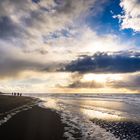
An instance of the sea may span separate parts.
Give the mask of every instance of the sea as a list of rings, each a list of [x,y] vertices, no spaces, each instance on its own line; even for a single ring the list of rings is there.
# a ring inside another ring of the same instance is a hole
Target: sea
[[[30,94],[30,96],[33,96],[41,99],[42,101],[39,105],[40,107],[47,108],[51,109],[51,110],[56,112],[60,115],[62,123],[66,124],[65,125],[65,129],[64,136],[65,137],[69,140],[140,140],[140,94]]]

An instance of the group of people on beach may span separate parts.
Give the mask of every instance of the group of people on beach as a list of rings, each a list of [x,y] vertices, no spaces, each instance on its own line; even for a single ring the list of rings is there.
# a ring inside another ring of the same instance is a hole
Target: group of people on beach
[[[12,93],[12,96],[22,96],[22,93]]]

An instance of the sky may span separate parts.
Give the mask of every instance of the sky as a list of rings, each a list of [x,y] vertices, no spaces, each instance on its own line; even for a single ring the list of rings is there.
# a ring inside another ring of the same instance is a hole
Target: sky
[[[62,0],[1,0],[0,3],[0,91],[5,92],[41,93],[140,93],[140,14],[140,0]]]

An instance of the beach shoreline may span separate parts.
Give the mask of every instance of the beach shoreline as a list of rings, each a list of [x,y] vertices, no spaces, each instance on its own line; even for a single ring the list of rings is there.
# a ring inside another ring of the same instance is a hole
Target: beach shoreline
[[[87,139],[83,139],[85,135],[83,135],[83,133],[88,135],[91,132],[81,131],[86,129],[80,129],[82,124],[78,124],[75,126],[73,123],[76,123],[72,118],[66,118],[66,114],[49,107],[43,105],[43,99],[27,96],[20,97],[8,96],[1,95],[3,96],[0,96],[0,101],[5,98],[6,101],[3,100],[3,106],[1,101],[0,103],[0,112],[1,114],[3,110],[8,112],[7,116],[10,111],[13,113],[13,109],[16,112],[7,122],[3,123],[0,127],[0,137],[1,137],[5,140],[64,140],[72,138],[72,139],[85,140],[89,140]],[[107,120],[96,118],[94,119],[89,119],[90,124],[91,126],[93,122],[93,129],[88,129],[94,132],[92,135],[94,140],[94,136],[93,134],[95,133],[97,140],[98,138],[98,134],[97,136],[96,132],[102,130],[102,133],[98,133],[103,135],[102,139],[105,140],[104,137],[105,137],[109,139],[106,140],[133,140],[139,140],[140,138],[140,122],[131,120],[132,119],[111,120]],[[19,102],[20,100],[20,104],[17,108],[17,103],[15,102]],[[4,107],[7,101],[8,104],[5,109]],[[76,130],[77,125],[79,125],[78,129]],[[11,107],[15,107],[11,110]],[[109,136],[107,137],[106,136],[109,134]],[[23,107],[23,109],[20,108]],[[9,111],[7,110],[10,109]],[[18,111],[19,108],[19,113]],[[92,138],[91,136],[90,139]]]

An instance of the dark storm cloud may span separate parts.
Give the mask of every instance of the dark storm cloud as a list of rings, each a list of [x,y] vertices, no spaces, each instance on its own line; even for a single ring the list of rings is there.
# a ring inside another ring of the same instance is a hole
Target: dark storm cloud
[[[92,72],[95,73],[124,73],[140,71],[140,53],[138,52],[118,52],[114,53],[97,53],[92,56],[88,56],[80,57],[76,60],[75,60],[68,64],[62,69],[65,71],[75,72],[84,73]]]

